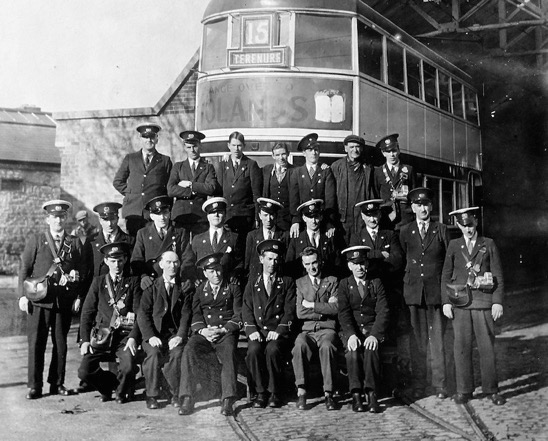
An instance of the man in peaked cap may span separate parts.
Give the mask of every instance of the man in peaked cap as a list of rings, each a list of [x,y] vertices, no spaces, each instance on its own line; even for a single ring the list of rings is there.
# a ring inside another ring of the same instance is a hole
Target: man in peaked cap
[[[183,289],[189,289],[194,272],[192,254],[190,244],[190,234],[183,228],[177,228],[171,223],[170,216],[173,199],[165,195],[159,195],[147,201],[145,208],[149,211],[152,222],[138,231],[131,258],[131,267],[133,274],[140,277],[143,291],[152,285],[155,279],[161,275],[161,268],[159,264],[159,258],[164,252],[169,250],[175,252],[179,259],[180,278],[184,282]]]
[[[248,347],[246,361],[249,374],[250,388],[258,393],[252,405],[256,408],[264,408],[268,403],[270,407],[280,407],[282,403],[280,397],[283,368],[283,361],[288,350],[291,323],[295,321],[295,284],[292,278],[280,276],[278,272],[284,249],[283,242],[274,239],[263,241],[257,245],[257,249],[263,269],[259,277],[247,283],[244,294],[242,312],[244,324],[244,329],[248,338]]]
[[[412,166],[400,163],[400,150],[398,140],[399,134],[393,133],[380,139],[376,146],[382,153],[386,160],[385,164],[375,168],[375,192],[379,197],[392,206],[392,211],[388,212],[383,221],[383,228],[394,229],[399,230],[403,224],[413,221],[413,214],[410,208],[407,197],[409,191],[416,187],[417,183],[416,175]]]
[[[160,126],[153,124],[144,124],[137,127],[137,131],[140,135],[141,151],[127,154],[124,158],[114,178],[113,183],[114,188],[124,196],[122,215],[126,220],[126,227],[129,234],[135,237],[139,229],[145,226],[150,217],[144,207],[147,201],[159,194],[166,194],[168,181],[172,167],[171,159],[167,156],[157,152],[156,148]]]
[[[95,388],[100,392],[102,401],[110,401],[113,390],[116,390],[116,401],[120,404],[125,403],[134,387],[136,367],[135,357],[140,334],[135,323],[135,315],[138,308],[142,293],[139,280],[124,273],[130,250],[130,244],[126,242],[113,242],[100,246],[107,272],[94,278],[83,307],[80,323],[80,352],[83,357],[78,373],[82,382]],[[111,328],[111,344],[103,348],[94,347],[91,341],[94,326],[98,328]],[[100,361],[111,361],[116,356],[119,361],[117,376],[111,372],[101,369]]]
[[[63,200],[52,200],[44,203],[42,207],[46,214],[45,220],[48,227],[44,232],[32,234],[27,240],[21,259],[19,275],[19,308],[27,314],[28,358],[28,389],[27,399],[36,399],[42,397],[45,352],[49,334],[51,333],[53,346],[51,363],[47,380],[50,385],[50,394],[70,395],[70,390],[64,387],[67,350],[67,337],[71,323],[73,303],[79,288],[81,274],[86,274],[86,263],[82,255],[82,243],[78,238],[68,235],[64,229],[67,219],[67,212],[71,207],[71,203]],[[31,291],[25,290],[29,278],[48,278],[45,297],[36,298]]]
[[[289,274],[295,278],[299,278],[307,274],[300,261],[300,255],[305,248],[310,246],[316,248],[324,265],[326,275],[340,275],[340,266],[339,251],[341,248],[336,241],[336,236],[329,237],[322,225],[323,213],[323,200],[319,199],[312,199],[299,206],[297,210],[305,224],[305,229],[301,232],[297,238],[290,239],[286,257],[286,267]]]
[[[181,365],[181,378],[179,390],[181,407],[179,411],[179,415],[187,415],[193,411],[193,397],[195,385],[199,382],[203,386],[214,376],[212,366],[218,371],[220,362],[222,397],[221,415],[229,416],[233,414],[233,402],[237,396],[237,351],[238,336],[242,325],[241,319],[242,294],[239,285],[232,284],[224,277],[221,262],[223,253],[215,253],[203,257],[196,264],[204,273],[206,281],[198,287],[193,299],[191,330],[193,334],[184,350]]]
[[[93,235],[97,233],[98,229],[91,222],[90,224],[88,213],[86,210],[81,210],[76,213],[75,218],[77,225],[71,232],[71,236],[77,236],[81,240],[82,244],[84,244],[91,239]]]
[[[332,164],[331,169],[336,182],[337,194],[337,204],[340,221],[344,234],[345,244],[350,244],[352,239],[352,235],[356,234],[356,228],[361,224],[360,219],[360,212],[355,206],[358,202],[374,197],[374,187],[373,183],[374,171],[373,167],[365,162],[365,157],[364,153],[366,146],[364,139],[357,135],[349,135],[343,140],[344,149],[346,153],[346,157],[339,159]]]
[[[472,343],[475,336],[480,359],[482,391],[495,405],[502,405],[507,401],[499,392],[498,387],[494,346],[495,342],[494,322],[503,316],[504,284],[501,261],[498,250],[493,240],[479,235],[477,231],[478,222],[476,214],[480,207],[467,207],[448,213],[454,216],[463,236],[450,242],[447,250],[441,278],[441,292],[444,315],[453,321],[454,338],[454,351],[457,393],[454,397],[456,403],[462,404],[471,399],[475,387],[474,383]],[[465,306],[453,306],[447,294],[448,284],[468,285],[471,290],[471,301]]]
[[[290,176],[289,192],[290,208],[292,219],[292,225],[290,231],[291,238],[298,237],[300,230],[300,223],[302,220],[297,207],[311,199],[322,199],[325,204],[325,221],[328,226],[330,237],[334,234],[334,227],[336,219],[336,204],[335,181],[331,169],[325,164],[319,164],[320,152],[320,145],[318,141],[318,134],[312,133],[302,138],[298,145],[298,150],[303,152],[305,159],[305,164],[294,169]]]
[[[380,279],[370,277],[368,273],[368,254],[371,247],[360,245],[345,249],[341,252],[345,257],[352,275],[342,280],[339,285],[338,294],[339,310],[338,317],[340,323],[347,367],[348,371],[349,387],[352,397],[352,411],[361,412],[365,411],[361,396],[364,391],[368,401],[369,412],[376,413],[380,411],[376,395],[380,382],[380,365],[379,348],[384,339],[389,320],[389,311],[384,288]]]
[[[413,334],[411,339],[413,380],[413,398],[421,398],[424,394],[427,376],[427,363],[431,362],[431,383],[438,398],[443,399],[447,397],[447,378],[445,362],[444,335],[446,322],[442,310],[442,297],[439,283],[448,244],[447,229],[445,225],[431,219],[434,192],[428,188],[420,187],[410,191],[407,196],[415,216],[415,221],[402,226],[400,233],[400,243],[406,257],[406,264],[404,282],[404,299],[409,308],[410,318]]]
[[[217,180],[214,167],[200,156],[201,142],[206,136],[200,132],[196,131],[184,131],[179,134],[183,142],[187,158],[183,161],[175,163],[170,175],[167,186],[168,196],[175,198],[172,215],[175,224],[188,230],[194,235],[207,231],[208,223],[206,217],[201,208],[208,197],[220,194],[221,188]]]
[[[259,209],[258,215],[260,222],[259,228],[247,233],[246,243],[244,269],[249,279],[254,279],[260,275],[262,271],[262,265],[260,264],[259,255],[256,248],[259,243],[267,239],[276,239],[282,241],[287,249],[288,237],[287,233],[277,228],[277,218],[279,211],[283,208],[281,204],[273,199],[265,198],[259,198],[257,201]]]

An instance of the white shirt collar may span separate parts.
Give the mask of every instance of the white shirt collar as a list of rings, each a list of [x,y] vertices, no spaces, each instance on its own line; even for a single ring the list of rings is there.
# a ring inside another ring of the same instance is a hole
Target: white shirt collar
[[[321,275],[319,275],[315,277],[308,275],[310,276],[308,276],[312,284],[314,284],[314,281],[317,280],[318,286],[321,282]]]
[[[274,230],[268,230],[263,227],[262,230],[263,234],[263,238],[267,238],[267,235],[270,231],[272,234],[272,238],[274,238]]]
[[[212,241],[214,232],[217,231],[217,236],[218,234],[217,240],[220,240],[221,237],[223,232],[223,227],[219,228],[211,227],[210,225],[209,231],[209,235],[210,241]]]
[[[372,235],[372,232],[375,232],[378,236],[379,229],[378,227],[374,229],[372,229],[366,226],[366,228],[369,234]]]
[[[192,169],[193,166],[193,164],[195,168],[197,168],[199,160],[199,158],[196,160],[195,160],[188,158],[189,164]]]
[[[355,280],[357,285],[359,286],[361,284],[365,286],[365,280],[359,279],[358,280],[355,276],[354,278]]]

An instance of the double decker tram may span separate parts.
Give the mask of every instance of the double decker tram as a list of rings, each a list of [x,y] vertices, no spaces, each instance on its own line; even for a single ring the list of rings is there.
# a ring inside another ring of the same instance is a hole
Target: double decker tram
[[[236,129],[246,136],[245,154],[258,161],[261,166],[272,161],[271,148],[277,142],[284,141],[291,146],[290,162],[301,165],[305,160],[296,148],[299,139],[311,132],[318,132],[323,161],[329,163],[344,155],[342,140],[351,133],[362,135],[368,145],[371,158],[385,160],[373,146],[382,136],[398,132],[402,161],[415,167],[423,184],[436,192],[435,216],[442,222],[451,223],[448,213],[464,204],[481,204],[481,142],[477,94],[468,75],[359,0],[211,0],[204,14],[203,31],[197,87],[196,128],[206,135],[202,152],[216,164],[227,151],[228,135]]]

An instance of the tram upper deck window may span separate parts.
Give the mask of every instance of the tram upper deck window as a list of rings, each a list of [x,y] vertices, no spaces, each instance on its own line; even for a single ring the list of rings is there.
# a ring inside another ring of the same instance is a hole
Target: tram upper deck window
[[[351,19],[346,17],[329,17],[314,15],[297,14],[296,18],[295,33],[295,66],[338,69],[343,69],[350,70],[352,67],[352,58]]]
[[[478,124],[478,115],[477,98],[475,92],[464,86],[465,117],[467,120],[475,124]]]
[[[421,62],[419,58],[412,54],[406,51],[407,78],[408,88],[409,94],[418,98],[422,100],[422,84],[420,71],[421,69]]]
[[[462,84],[455,80],[452,80],[452,92],[453,110],[453,114],[460,117],[464,117],[463,106],[463,95],[462,88],[463,88]]]
[[[218,21],[207,23],[204,27],[204,37],[201,70],[207,72],[209,71],[226,67],[227,39],[227,19],[225,18]]]
[[[436,82],[436,68],[429,64],[423,61],[424,91],[425,89],[425,101],[430,104],[437,106],[438,100],[437,101]]]
[[[360,72],[379,80],[382,80],[383,52],[383,36],[363,23],[359,22],[358,25],[358,40],[359,62],[359,68]]]
[[[290,28],[290,14],[285,12],[281,12],[274,15],[272,34],[272,46],[289,46]],[[231,48],[238,48],[242,47],[241,37],[242,33],[241,25],[242,21],[242,16],[234,16],[232,19]]]
[[[440,71],[438,71],[439,90],[440,108],[448,112],[451,112],[451,100],[450,81],[450,77]]]
[[[404,73],[404,58],[403,49],[394,42],[388,39],[387,40],[387,50],[388,84],[398,89],[403,91],[405,90]]]

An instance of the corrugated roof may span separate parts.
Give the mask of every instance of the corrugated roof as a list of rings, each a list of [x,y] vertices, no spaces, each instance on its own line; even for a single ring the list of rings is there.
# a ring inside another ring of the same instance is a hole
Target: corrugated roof
[[[55,145],[56,124],[48,113],[18,109],[0,108],[0,161],[15,161],[60,164],[61,160],[59,151]]]

